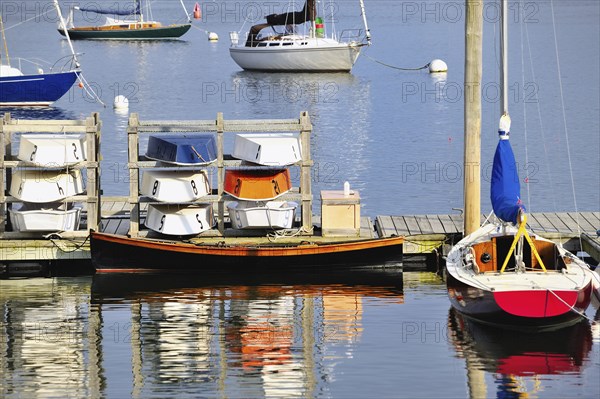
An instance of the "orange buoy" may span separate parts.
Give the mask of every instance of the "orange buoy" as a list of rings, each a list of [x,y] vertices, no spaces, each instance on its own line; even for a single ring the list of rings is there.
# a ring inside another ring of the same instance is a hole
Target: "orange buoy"
[[[84,86],[82,82],[79,82],[78,86],[80,87],[78,88],[83,88]]]
[[[201,9],[199,3],[196,2],[193,13],[194,19],[200,19],[201,17]]]

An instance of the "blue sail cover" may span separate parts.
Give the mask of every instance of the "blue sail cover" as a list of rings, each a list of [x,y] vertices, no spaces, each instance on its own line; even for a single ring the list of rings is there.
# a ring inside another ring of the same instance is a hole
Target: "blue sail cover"
[[[118,7],[114,7],[110,9],[102,9],[97,6],[89,7],[78,7],[79,11],[86,12],[91,12],[99,14],[112,15],[125,16],[134,15],[138,15],[141,13],[140,9],[140,5],[139,1],[135,1],[135,5],[132,7],[126,6],[121,9]]]
[[[519,210],[525,210],[520,198],[520,184],[514,154],[508,138],[508,132],[500,130],[500,138],[494,156],[491,183],[491,201],[494,212],[497,217],[506,222],[511,222],[517,225],[517,219]]]

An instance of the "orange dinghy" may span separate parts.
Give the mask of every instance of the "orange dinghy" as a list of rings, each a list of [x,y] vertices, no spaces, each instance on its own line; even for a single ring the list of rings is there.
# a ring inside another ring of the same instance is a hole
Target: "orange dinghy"
[[[287,192],[292,188],[292,185],[289,170],[269,169],[264,170],[252,169],[243,170],[235,169],[228,169],[225,171],[224,184],[224,191],[236,198],[243,200],[251,200],[258,201],[274,199]]]

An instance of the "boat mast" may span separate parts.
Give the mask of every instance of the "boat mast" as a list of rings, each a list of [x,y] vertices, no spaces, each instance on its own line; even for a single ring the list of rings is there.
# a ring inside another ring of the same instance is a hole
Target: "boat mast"
[[[63,30],[69,46],[74,61],[77,68],[80,68],[80,65],[73,47],[67,27],[62,15],[60,7],[58,3],[58,0],[53,0],[54,5],[57,11],[60,23],[60,26]]]
[[[139,21],[141,24],[144,20],[142,7],[141,0],[135,0],[136,11],[137,10],[139,10]]]
[[[501,86],[501,115],[508,114],[508,57],[507,53],[508,39],[508,13],[507,0],[501,0],[501,23],[500,27],[501,55],[500,53],[501,61],[501,74],[500,78]]]
[[[369,46],[371,43],[371,35],[370,31],[368,27],[366,15],[365,11],[364,2],[365,1],[361,0],[358,2],[360,3],[361,13],[362,16],[365,29],[367,42]]]
[[[477,230],[480,225],[480,190],[481,184],[480,180],[481,158],[480,150],[481,146],[480,140],[481,136],[481,87],[482,65],[483,5],[482,0],[466,0],[465,41],[465,65],[464,88],[464,126],[465,130],[464,153],[464,230],[465,236]]]

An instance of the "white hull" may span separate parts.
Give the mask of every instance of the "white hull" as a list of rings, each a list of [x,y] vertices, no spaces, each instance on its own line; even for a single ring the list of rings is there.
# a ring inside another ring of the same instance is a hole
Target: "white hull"
[[[86,160],[85,135],[65,134],[22,134],[20,139],[18,159],[32,164],[33,165],[47,167],[61,167],[75,164]]]
[[[319,38],[300,38],[292,40],[283,40],[264,42],[266,46],[247,47],[242,45],[230,47],[230,54],[234,61],[242,68],[246,70],[281,71],[325,71],[330,72],[343,71],[347,72],[351,70],[360,53],[361,45],[357,43],[340,43],[333,39]]]
[[[256,206],[257,202],[242,201],[238,202],[232,202],[227,205],[233,229],[288,229],[292,227],[295,217],[295,211],[298,204],[294,202],[276,201],[271,201],[261,206]]]
[[[163,205],[149,204],[145,224],[148,228],[157,232],[168,235],[195,235],[211,229],[215,225],[212,205],[206,204],[190,206],[168,205]]]
[[[33,170],[17,170],[11,176],[12,180],[9,192],[13,196],[21,201],[39,203],[57,202],[65,198],[83,193],[85,189],[81,173],[77,168],[67,173],[63,171]]]
[[[81,211],[81,207],[69,207],[66,211],[59,206],[51,204],[38,205],[34,204],[25,204],[21,206],[15,205],[15,207],[9,210],[11,222],[14,230],[24,232],[49,231],[74,231],[79,229]]]
[[[158,201],[175,203],[188,202],[194,201],[210,193],[210,187],[207,176],[205,172],[173,171],[146,170],[143,175],[141,189],[141,193]]]
[[[261,165],[279,167],[294,164],[302,159],[301,149],[298,133],[273,133],[269,134],[236,134],[234,144],[233,157]]]

